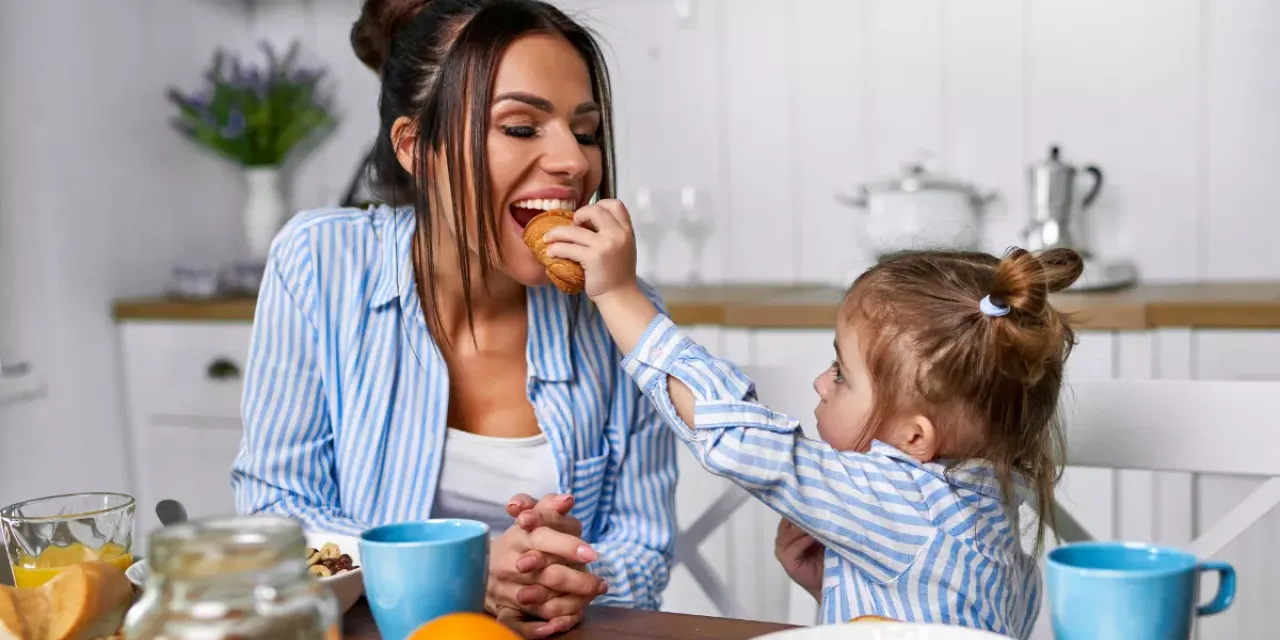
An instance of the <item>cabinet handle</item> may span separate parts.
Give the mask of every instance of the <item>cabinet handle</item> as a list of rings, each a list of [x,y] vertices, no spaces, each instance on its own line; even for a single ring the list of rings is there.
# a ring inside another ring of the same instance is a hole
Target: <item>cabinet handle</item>
[[[30,364],[26,362],[17,362],[0,358],[0,377],[14,377],[26,375],[30,370]]]
[[[226,380],[239,378],[241,373],[240,369],[235,363],[228,359],[224,358],[217,358],[210,363],[205,371],[208,378],[215,380]]]

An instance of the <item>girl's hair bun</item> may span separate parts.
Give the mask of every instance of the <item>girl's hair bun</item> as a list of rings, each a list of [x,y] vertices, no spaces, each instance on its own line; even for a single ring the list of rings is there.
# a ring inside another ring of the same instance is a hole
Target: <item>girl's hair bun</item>
[[[1076,251],[1069,249],[1052,249],[1035,255],[1021,248],[1013,248],[997,263],[994,284],[990,295],[992,299],[1015,311],[1037,316],[1044,312],[1048,304],[1048,294],[1064,290],[1076,282],[1083,272],[1084,261]]]

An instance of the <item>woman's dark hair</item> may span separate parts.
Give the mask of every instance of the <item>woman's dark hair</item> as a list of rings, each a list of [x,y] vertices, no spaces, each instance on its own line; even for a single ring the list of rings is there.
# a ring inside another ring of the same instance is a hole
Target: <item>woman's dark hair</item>
[[[1065,363],[1076,341],[1067,317],[1050,303],[1049,295],[1070,287],[1083,273],[1083,259],[1072,249],[1053,249],[1037,255],[1015,247],[1002,258],[975,252],[920,251],[900,253],[867,270],[855,282],[844,300],[844,318],[856,328],[873,389],[874,404],[866,437],[873,438],[890,420],[907,413],[924,413],[946,436],[960,430],[975,430],[984,436],[980,449],[961,457],[983,458],[993,465],[1005,498],[1014,503],[1014,473],[1022,477],[1035,495],[1035,506],[1039,514],[1036,553],[1042,551],[1045,534],[1053,525],[1053,493],[1065,461],[1065,438],[1058,410]],[[983,298],[1007,312],[996,317],[988,316],[981,308]]]
[[[602,118],[597,137],[602,154],[603,174],[598,197],[612,198],[615,181],[610,88],[604,56],[592,33],[552,5],[536,0],[366,0],[350,35],[354,51],[365,64],[380,72],[381,86],[379,102],[380,130],[372,155],[373,182],[381,198],[394,206],[413,203],[419,228],[414,243],[414,261],[418,284],[429,326],[444,340],[434,296],[435,254],[431,240],[436,232],[431,213],[447,214],[438,197],[429,202],[429,194],[440,192],[428,188],[428,176],[440,174],[432,167],[442,150],[449,180],[458,264],[467,305],[468,325],[472,327],[472,271],[468,241],[471,233],[467,204],[477,212],[475,235],[480,255],[480,280],[483,286],[501,255],[492,208],[486,148],[493,82],[502,54],[518,37],[538,33],[563,36],[582,56],[590,72],[593,98],[601,107]],[[416,165],[412,174],[400,165],[390,133],[397,119],[408,116],[417,124]]]

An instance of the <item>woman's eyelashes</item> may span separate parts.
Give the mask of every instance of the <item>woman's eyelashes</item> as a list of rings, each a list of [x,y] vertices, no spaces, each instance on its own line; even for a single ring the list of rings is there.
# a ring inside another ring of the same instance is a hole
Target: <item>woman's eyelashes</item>
[[[502,128],[503,132],[508,136],[516,138],[532,138],[538,133],[535,127],[524,125],[504,125]]]
[[[521,139],[527,139],[536,137],[539,132],[538,128],[530,125],[503,125],[501,128],[504,134],[510,137]],[[574,136],[578,144],[586,146],[599,144],[598,135],[595,131],[588,133],[575,133]]]

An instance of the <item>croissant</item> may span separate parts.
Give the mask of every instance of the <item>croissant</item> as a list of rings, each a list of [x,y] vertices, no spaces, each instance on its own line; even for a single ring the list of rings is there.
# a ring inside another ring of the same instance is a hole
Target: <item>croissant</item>
[[[901,621],[891,618],[884,617],[876,615],[862,615],[853,618],[847,621],[851,623],[864,622],[901,622]]]
[[[546,270],[548,277],[555,286],[565,293],[576,294],[583,290],[585,283],[585,273],[583,267],[577,263],[563,258],[552,258],[547,255],[547,244],[542,237],[554,227],[573,224],[573,213],[565,210],[550,210],[537,215],[526,224],[523,234],[523,240]]]

